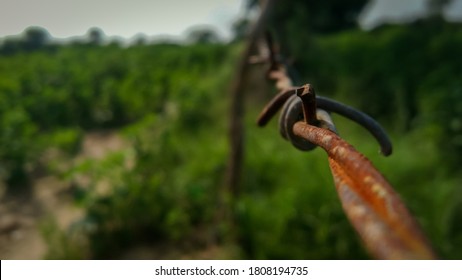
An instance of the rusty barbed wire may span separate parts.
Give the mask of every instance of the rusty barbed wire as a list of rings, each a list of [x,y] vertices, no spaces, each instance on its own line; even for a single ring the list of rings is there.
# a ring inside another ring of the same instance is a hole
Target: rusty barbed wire
[[[263,126],[283,107],[279,120],[280,133],[298,149],[308,151],[318,146],[326,151],[330,167],[342,206],[349,220],[360,236],[371,255],[379,259],[435,259],[436,255],[416,221],[388,182],[366,157],[359,152],[337,134],[335,126],[330,117],[330,113],[334,112],[344,116],[358,123],[364,127],[376,138],[380,145],[382,154],[387,155],[391,154],[392,148],[391,142],[382,127],[373,119],[367,115],[353,108],[328,98],[322,97],[317,97],[312,86],[308,84],[301,87],[294,87],[283,65],[275,60],[275,47],[270,45],[268,58],[271,65],[267,75],[271,79],[275,81],[280,93],[265,106],[258,119],[257,124]],[[272,40],[267,40],[268,44],[272,44]]]
[[[303,89],[312,86],[306,85],[298,89],[293,87],[280,93],[269,102],[262,111],[259,116],[257,122],[258,126],[263,126],[276,114],[280,107],[283,107],[280,119],[280,123],[281,131],[284,131],[283,137],[291,141],[297,149],[306,150],[312,150],[308,145],[299,145],[300,140],[293,138],[292,127],[295,122],[299,120],[301,109],[303,105],[302,101],[294,95],[302,94]],[[379,143],[381,148],[381,153],[386,156],[392,154],[392,144],[383,128],[373,119],[364,113],[357,110],[351,107],[326,97],[316,96],[312,102],[317,104],[316,108],[339,114],[359,124],[368,130],[376,139]],[[308,118],[312,119],[315,117],[311,116]]]
[[[323,128],[319,128],[300,121],[293,126],[294,134],[301,137],[322,148],[327,152],[331,169],[338,194],[344,210],[349,219],[372,255],[380,259],[434,259],[436,256],[420,228],[399,197],[381,173],[374,167],[370,161],[339,136],[333,132]]]

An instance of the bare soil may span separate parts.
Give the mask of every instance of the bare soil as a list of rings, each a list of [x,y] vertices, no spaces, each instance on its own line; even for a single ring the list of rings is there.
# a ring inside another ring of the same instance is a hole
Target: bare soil
[[[35,260],[45,258],[48,250],[47,245],[43,237],[41,228],[45,220],[50,218],[55,221],[60,229],[66,230],[71,223],[82,217],[84,211],[73,204],[71,183],[63,181],[55,176],[43,175],[32,180],[32,195],[7,196],[0,194],[0,259],[5,260]],[[230,250],[211,243],[202,249],[194,250],[186,250],[161,244],[156,246],[144,244],[128,249],[117,258],[124,259],[224,259],[231,257]],[[100,159],[105,157],[108,153],[121,150],[128,147],[127,143],[115,132],[96,132],[86,134],[83,140],[81,152],[69,163],[74,164],[89,158]],[[89,178],[79,178],[84,180]],[[203,238],[205,234],[200,234]]]
[[[47,252],[47,246],[42,236],[40,228],[42,221],[48,217],[54,218],[60,228],[65,229],[74,221],[82,216],[82,210],[73,205],[70,188],[71,188],[71,183],[62,181],[54,176],[41,176],[33,180],[32,187],[32,195],[25,195],[7,196],[3,195],[0,199],[0,259],[40,259],[44,258]],[[114,132],[96,132],[86,134],[83,140],[81,153],[76,157],[75,162],[87,158],[102,158],[110,152],[119,150],[125,148],[126,144],[121,137]]]

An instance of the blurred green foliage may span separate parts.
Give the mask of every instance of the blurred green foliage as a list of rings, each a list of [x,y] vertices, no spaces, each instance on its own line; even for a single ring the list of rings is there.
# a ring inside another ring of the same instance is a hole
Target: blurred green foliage
[[[462,32],[461,25],[445,23],[439,19],[419,22],[408,26],[383,27],[370,33],[353,31],[331,36],[319,37],[311,44],[313,51],[307,52],[301,49],[295,51],[303,70],[303,75],[307,80],[316,81],[316,86],[322,89],[322,94],[333,96],[357,107],[388,124],[392,128],[401,132],[405,132],[416,129],[424,130],[430,134],[421,136],[437,139],[441,151],[455,167],[462,163],[462,128],[460,121],[462,113],[461,101],[462,56],[458,55],[462,45]]]
[[[140,244],[168,244],[173,249],[199,250],[220,239],[224,231],[233,231],[239,252],[228,256],[234,258],[281,259],[352,259],[368,257],[343,212],[337,197],[324,152],[319,149],[309,153],[298,152],[279,136],[276,122],[272,121],[266,129],[257,128],[254,121],[260,109],[273,93],[248,92],[245,141],[246,152],[242,182],[243,194],[232,204],[234,227],[217,218],[227,157],[228,87],[241,45],[200,44],[184,46],[170,44],[144,45],[121,48],[116,45],[76,44],[0,55],[0,178],[10,191],[27,184],[34,170],[42,165],[71,183],[76,205],[84,210],[84,217],[63,232],[51,221],[44,222],[43,231],[50,245],[49,258],[115,258],[132,246]],[[379,157],[377,144],[363,130],[340,118],[334,119],[341,134],[374,162],[396,188],[419,221],[442,258],[461,258],[462,232],[459,221],[462,216],[462,176],[457,172],[462,160],[462,78],[462,33],[459,26],[437,22],[424,22],[409,26],[386,27],[368,33],[354,30],[325,35],[303,34],[289,42],[303,83],[311,82],[321,95],[327,95],[359,108],[382,121],[390,132],[395,145],[394,154],[389,158]],[[50,149],[57,149],[69,157],[79,153],[83,136],[87,131],[114,129],[128,141],[128,146],[101,159],[89,159],[51,169],[42,156]]]
[[[356,20],[364,5],[369,1],[365,0],[331,0],[327,1],[307,0],[291,0],[278,2],[274,10],[270,19],[269,25],[277,29],[279,34],[283,36],[285,42],[289,41],[292,36],[297,35],[301,32],[312,34],[312,33],[321,34],[332,33],[351,29],[357,27],[357,22]],[[255,0],[246,0],[247,8],[251,8],[258,5],[261,5],[261,1]]]

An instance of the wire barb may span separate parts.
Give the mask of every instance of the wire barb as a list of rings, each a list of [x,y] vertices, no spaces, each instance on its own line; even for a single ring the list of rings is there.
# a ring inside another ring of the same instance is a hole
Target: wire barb
[[[329,114],[331,112],[341,115],[359,124],[365,128],[376,138],[380,145],[382,154],[390,155],[392,151],[392,145],[384,129],[371,117],[351,107],[331,99],[315,95],[313,88],[309,84],[302,87],[294,87],[292,78],[287,75],[286,66],[277,60],[277,55],[271,37],[267,38],[267,45],[270,55],[268,56],[270,67],[267,76],[275,82],[276,88],[281,91],[264,107],[256,123],[260,126],[266,125],[275,114],[282,108],[279,120],[279,129],[282,136],[293,144],[298,149],[308,151],[319,146],[327,152],[329,163],[339,197],[346,214],[351,223],[360,236],[371,255],[380,259],[433,259],[437,257],[418,224],[392,187],[370,161],[337,135],[336,129]]]
[[[381,153],[385,156],[391,155],[392,151],[392,144],[387,134],[380,124],[368,115],[349,106],[329,98],[321,96],[315,96],[315,101],[307,101],[311,103],[314,103],[317,109],[322,109],[328,112],[336,113],[357,123],[363,127],[372,134],[379,144]],[[260,126],[265,126],[278,111],[282,106],[283,110],[296,110],[293,112],[283,112],[280,116],[302,116],[301,114],[306,111],[310,111],[313,112],[312,105],[308,105],[303,111],[302,100],[298,99],[291,102],[291,106],[284,106],[292,95],[297,94],[301,96],[304,91],[309,91],[311,88],[313,96],[314,91],[311,85],[306,85],[302,87],[294,87],[283,91],[278,94],[264,107],[257,120],[257,124]],[[309,114],[308,120],[315,124],[314,117]],[[294,123],[288,124],[290,128],[295,122],[291,121]],[[287,139],[291,137],[284,137]]]
[[[303,86],[303,87],[296,90],[296,93],[302,102],[302,105],[304,120],[306,123],[317,126],[318,122],[317,118],[316,117],[316,96],[314,88],[309,84],[307,84]]]

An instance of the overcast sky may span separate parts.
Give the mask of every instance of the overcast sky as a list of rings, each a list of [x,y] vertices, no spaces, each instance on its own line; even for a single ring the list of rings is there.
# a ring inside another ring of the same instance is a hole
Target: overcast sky
[[[245,10],[241,6],[241,0],[114,0],[1,0],[0,9],[0,37],[18,34],[30,26],[40,26],[45,28],[55,37],[64,38],[77,35],[83,35],[92,27],[99,27],[109,36],[116,35],[128,38],[138,33],[143,33],[147,35],[157,35],[161,34],[176,35],[184,35],[185,30],[192,25],[208,24],[216,26],[219,31],[229,35],[229,28],[239,13]]]
[[[370,0],[368,4],[360,15],[359,20],[360,26],[366,30],[371,29],[385,22],[396,23],[410,22],[416,19],[427,15],[428,10],[427,9],[428,0]],[[452,21],[462,21],[462,0],[451,0],[451,3],[443,9],[443,13],[446,19]]]
[[[159,35],[163,34],[177,36],[185,35],[185,31],[191,26],[206,24],[213,25],[225,38],[230,35],[230,27],[240,13],[244,11],[243,4],[246,0],[0,0],[0,37],[19,34],[26,28],[30,26],[40,26],[46,28],[53,37],[64,38],[79,35],[83,35],[92,27],[100,27],[108,37],[116,35],[129,38],[139,33],[143,33],[147,35]],[[422,15],[426,0],[371,0],[369,4],[369,12],[362,14],[361,23],[364,28],[370,29],[384,21],[390,21],[400,22],[401,17],[411,14]],[[447,17],[462,19],[462,0],[453,0],[454,5],[447,10]]]

